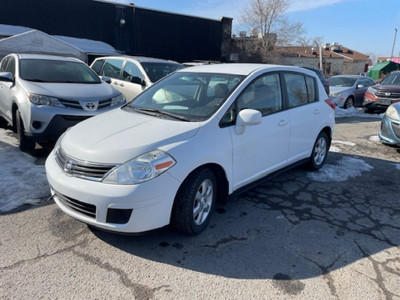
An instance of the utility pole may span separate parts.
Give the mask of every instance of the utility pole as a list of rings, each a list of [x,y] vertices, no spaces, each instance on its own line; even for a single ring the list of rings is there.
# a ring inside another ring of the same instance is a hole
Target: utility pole
[[[395,32],[393,45],[391,55],[391,59],[393,59],[393,54],[396,40],[397,32],[397,28],[394,28]]]

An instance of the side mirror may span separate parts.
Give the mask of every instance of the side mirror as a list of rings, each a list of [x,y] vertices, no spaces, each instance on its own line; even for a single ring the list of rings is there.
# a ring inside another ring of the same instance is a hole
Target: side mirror
[[[130,81],[131,83],[140,84],[142,86],[146,86],[146,84],[145,80],[135,76],[131,77]]]
[[[362,84],[358,84],[356,88],[359,89],[365,88],[366,87]]]
[[[13,75],[9,72],[0,72],[0,81],[9,82],[14,83],[14,79]]]
[[[261,123],[262,119],[262,115],[260,111],[252,109],[245,109],[240,111],[237,117],[236,122],[236,127],[235,127],[237,135],[243,134],[246,126],[257,125]]]
[[[111,84],[111,78],[106,76],[100,76],[101,79],[105,82],[109,84]]]

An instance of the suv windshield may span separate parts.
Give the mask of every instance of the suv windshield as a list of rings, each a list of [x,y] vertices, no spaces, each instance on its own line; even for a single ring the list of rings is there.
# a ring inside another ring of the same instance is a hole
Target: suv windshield
[[[400,73],[392,73],[382,80],[381,84],[386,85],[400,85]]]
[[[101,83],[101,81],[97,75],[87,66],[83,63],[58,60],[36,59],[21,59],[20,64],[20,77],[23,79],[28,81],[58,83],[82,83],[86,84]]]
[[[142,62],[141,64],[143,68],[147,74],[149,78],[153,83],[164,77],[169,74],[179,69],[183,68],[183,66],[179,64],[171,63],[167,63],[147,62]]]
[[[243,79],[245,77],[238,75],[199,73],[179,72],[173,74],[144,91],[133,101],[128,104],[125,109],[160,117],[165,117],[189,121],[202,121],[208,119],[224,102],[228,96]]]
[[[346,87],[350,87],[353,86],[356,81],[356,78],[344,77],[331,77],[329,80],[330,86]]]

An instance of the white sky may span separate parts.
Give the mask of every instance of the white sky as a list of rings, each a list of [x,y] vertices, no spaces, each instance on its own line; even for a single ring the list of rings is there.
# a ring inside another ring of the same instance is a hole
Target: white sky
[[[18,143],[14,135],[11,131],[0,128],[0,208],[0,212],[6,212],[24,204],[35,204],[50,196],[50,192],[45,173],[45,169],[43,165],[35,165],[35,158],[21,152],[18,147]],[[326,164],[322,169],[317,172],[310,172],[308,175],[312,180],[326,182],[344,181],[350,178],[362,176],[362,172],[372,171],[373,167],[369,165],[359,158],[344,157],[332,165]],[[348,110],[336,109],[336,117],[343,117],[358,116],[376,118],[381,118],[382,116],[364,114],[362,110],[353,108]],[[342,141],[333,141],[330,151],[335,152],[340,152],[340,144],[355,146],[355,143]],[[400,170],[400,163],[395,166]],[[377,141],[377,137],[373,140]]]

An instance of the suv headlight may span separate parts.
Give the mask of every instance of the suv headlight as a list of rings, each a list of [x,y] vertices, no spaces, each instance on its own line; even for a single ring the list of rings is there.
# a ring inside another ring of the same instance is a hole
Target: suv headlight
[[[144,154],[129,161],[113,169],[103,180],[104,183],[115,184],[127,185],[134,184],[138,184],[152,179],[160,175],[177,163],[168,153],[160,150],[155,150]]]
[[[58,99],[58,98],[42,95],[30,93],[26,93],[28,98],[33,104],[38,105],[52,106],[61,107],[65,107]]]
[[[394,120],[399,121],[400,121],[399,115],[397,109],[392,105],[390,105],[387,109],[385,115],[386,113],[386,116]]]
[[[376,95],[377,92],[378,91],[373,88],[372,87],[368,87],[367,92],[368,93],[375,95]]]
[[[121,95],[116,96],[111,99],[111,105],[109,106],[114,106],[126,103],[126,99],[124,95],[121,94]]]

